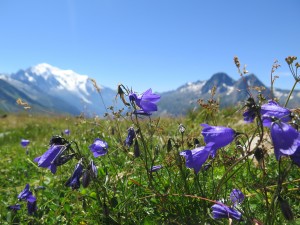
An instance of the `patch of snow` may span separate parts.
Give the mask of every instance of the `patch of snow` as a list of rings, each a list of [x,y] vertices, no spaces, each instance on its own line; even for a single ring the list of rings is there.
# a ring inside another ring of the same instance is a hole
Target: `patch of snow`
[[[25,73],[26,78],[27,76],[28,81],[33,82],[37,81],[36,80],[26,72]]]
[[[274,92],[274,96],[278,98],[285,97],[289,96],[288,95],[287,93],[284,93],[280,91],[277,91],[275,88]]]
[[[202,87],[204,86],[206,82],[205,81],[197,83],[189,82],[186,84],[188,85],[180,89],[180,91],[181,93],[186,92],[197,92],[201,91]]]
[[[223,83],[223,87],[224,87],[228,90],[226,94],[226,95],[230,95],[234,90],[234,87],[233,86],[229,86]]]
[[[42,63],[30,68],[29,70],[32,74],[43,77],[45,80],[52,79],[53,78],[59,82],[59,85],[54,88],[61,90],[65,90],[64,89],[73,93],[83,99],[85,102],[90,103],[90,102],[86,97],[90,95],[90,94],[87,89],[88,85],[88,81],[89,77],[86,75],[82,75],[78,74],[71,70],[63,70],[45,63]],[[33,80],[35,78],[31,77],[32,78],[28,77],[29,81]]]

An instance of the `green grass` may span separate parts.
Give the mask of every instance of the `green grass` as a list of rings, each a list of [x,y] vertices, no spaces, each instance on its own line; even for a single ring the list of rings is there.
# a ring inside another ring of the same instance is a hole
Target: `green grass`
[[[196,175],[193,170],[186,168],[184,158],[178,155],[180,151],[194,148],[193,139],[197,138],[204,145],[199,124],[205,122],[216,125],[231,127],[249,135],[255,131],[255,125],[241,124],[241,114],[228,109],[210,116],[204,111],[198,111],[190,114],[185,118],[156,118],[139,120],[139,124],[144,140],[138,135],[139,146],[142,153],[141,157],[135,158],[133,152],[133,146],[128,148],[123,145],[127,135],[127,129],[131,126],[137,127],[137,122],[129,117],[124,117],[109,119],[38,116],[31,116],[26,113],[19,115],[9,115],[5,118],[0,119],[0,178],[1,182],[0,195],[1,224],[156,224],[229,224],[228,219],[214,220],[211,214],[212,201],[223,200],[230,205],[228,197],[233,188],[239,188],[246,196],[245,201],[238,207],[243,213],[243,221],[238,222],[233,220],[232,224],[253,224],[253,218],[269,224],[300,224],[299,185],[299,168],[293,165],[283,185],[282,194],[292,208],[295,219],[289,223],[284,217],[277,201],[273,207],[269,205],[277,188],[278,176],[278,164],[273,154],[265,155],[265,170],[258,167],[252,154],[242,160],[243,152],[233,143],[218,151],[216,158],[207,160],[212,166],[207,170],[202,170]],[[52,174],[48,169],[40,168],[33,162],[34,158],[41,155],[47,150],[50,138],[54,135],[63,135],[63,131],[68,128],[71,132],[71,136],[63,136],[70,141],[76,141],[83,156],[87,159],[93,159],[98,168],[98,178],[86,188],[80,187],[77,191],[65,186],[66,180],[70,177],[78,160],[73,159],[64,165],[60,166],[56,174]],[[31,216],[27,215],[26,202],[20,202],[22,209],[15,213],[8,210],[7,206],[18,203],[17,196],[27,183],[31,186],[33,193],[37,198],[37,213]],[[88,147],[96,137],[106,141],[109,146],[108,155],[94,159]],[[20,144],[21,138],[30,139],[28,156]],[[162,169],[152,174],[146,173],[152,165],[163,165]],[[184,124],[186,130],[184,134],[178,132],[178,124]],[[287,167],[291,163],[289,159],[285,159],[281,164]],[[172,140],[172,149],[167,149],[168,139]],[[267,219],[271,214],[273,219]],[[45,189],[38,189],[41,185]]]

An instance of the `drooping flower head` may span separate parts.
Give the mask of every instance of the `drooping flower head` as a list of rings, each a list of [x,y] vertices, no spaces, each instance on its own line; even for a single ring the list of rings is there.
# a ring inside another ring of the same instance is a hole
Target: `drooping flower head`
[[[240,220],[242,216],[242,214],[238,211],[221,203],[217,203],[219,204],[214,204],[212,207],[213,212],[212,210],[213,218],[216,219],[229,218],[237,220]]]
[[[21,139],[21,146],[25,148],[26,147],[29,145],[30,141],[26,139]]]
[[[212,156],[214,157],[218,149],[224,147],[229,144],[234,140],[236,133],[232,128],[219,126],[211,126],[207,124],[201,124],[201,125],[203,128],[201,134],[203,135],[205,143],[207,144],[209,143],[213,144],[211,147],[213,151],[212,152]]]
[[[50,169],[53,174],[57,173],[56,172],[57,166],[54,162],[53,164],[54,161],[61,152],[62,151],[66,148],[65,147],[64,145],[51,145],[49,149],[41,156],[38,157],[34,159],[34,162],[37,162],[39,167],[47,168]]]
[[[243,202],[245,197],[243,193],[238,189],[233,189],[231,193],[230,194],[230,198],[233,204],[234,205],[235,205],[239,204]]]
[[[138,110],[134,113],[140,114],[144,114],[148,115],[155,111],[157,111],[157,107],[156,103],[160,100],[160,96],[152,93],[152,89],[150,88],[142,94],[140,95],[135,94],[137,93],[131,93],[129,96],[130,101],[135,103],[140,109],[141,110]]]
[[[289,122],[291,119],[291,112],[289,109],[282,107],[276,102],[272,100],[270,100],[267,104],[263,104],[261,107],[261,113],[263,124],[264,126],[269,127],[271,126],[272,120],[274,117],[281,120],[283,122]]]
[[[64,132],[65,133],[63,134],[70,135],[70,130],[69,129],[65,129]]]
[[[90,165],[91,174],[93,178],[97,178],[98,174],[98,170],[96,165],[95,165],[93,160],[90,160],[90,162],[89,167]]]
[[[32,202],[36,201],[36,196],[35,198],[30,190],[30,188],[29,184],[26,184],[25,188],[22,190],[18,196],[18,199],[21,200]]]
[[[107,142],[104,141],[98,138],[96,138],[93,143],[89,147],[90,151],[93,153],[94,157],[97,157],[102,156],[106,154],[107,154],[108,146]]]
[[[82,175],[83,170],[83,166],[80,160],[76,165],[74,171],[72,175],[68,180],[65,185],[68,186],[72,187],[73,191],[75,189],[78,189],[80,186],[80,179]]]
[[[97,168],[93,161],[94,160],[90,160],[90,162],[87,168],[83,173],[82,178],[82,184],[84,188],[88,187],[89,184],[91,180],[97,178],[98,172]]]
[[[251,97],[249,98],[248,98],[245,105],[246,109],[243,114],[244,120],[247,123],[252,123],[257,115],[259,110],[259,106],[257,105],[256,104],[253,98]]]
[[[133,140],[136,136],[133,126],[132,128],[131,126],[128,130],[128,136],[126,138],[125,142],[125,146],[129,147],[133,144]]]
[[[279,160],[280,157],[284,155],[293,155],[300,146],[300,135],[299,133],[295,128],[288,124],[279,120],[277,120],[273,122],[272,121],[270,130],[272,142],[273,142],[274,149],[274,153],[277,160]]]
[[[186,161],[186,167],[194,169],[195,173],[197,174],[200,170],[202,166],[206,161],[211,153],[211,144],[208,144],[208,146],[204,146],[198,147],[192,150],[186,150],[181,152],[180,155],[185,157]]]
[[[38,202],[34,201],[33,202],[27,201],[27,206],[28,214],[31,215],[35,212],[37,211],[37,203]]]
[[[256,116],[256,111],[255,111],[251,109],[247,109],[243,114],[244,120],[246,123],[252,123],[254,120]]]

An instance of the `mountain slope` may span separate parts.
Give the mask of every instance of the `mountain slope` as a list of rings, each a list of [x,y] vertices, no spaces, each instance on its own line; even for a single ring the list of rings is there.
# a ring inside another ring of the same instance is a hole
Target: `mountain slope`
[[[100,96],[87,75],[81,75],[76,73],[71,70],[64,70],[57,68],[45,63],[43,63],[24,70],[20,70],[16,73],[12,74],[6,78],[6,82],[27,94],[31,99],[36,101],[38,104],[49,107],[52,111],[69,113],[73,115],[77,115],[83,111],[86,115],[103,115],[106,111]],[[101,93],[104,103],[107,107],[115,103],[113,101],[116,95],[116,92],[109,88],[101,87]],[[117,108],[120,105],[116,104]]]
[[[243,77],[236,81],[231,78],[225,73],[216,73],[208,81],[198,81],[186,84],[173,91],[161,93],[161,101],[158,103],[161,115],[185,115],[188,111],[199,107],[197,100],[200,99],[206,100],[211,98],[211,89],[216,86],[214,98],[220,102],[220,107],[227,107],[239,104],[245,102],[249,96],[249,92],[255,99],[259,91],[267,98],[271,97],[270,90],[253,74],[251,74]],[[296,90],[288,106],[293,107],[300,103],[300,92]],[[288,91],[277,89],[275,89],[275,96],[279,98],[280,102],[283,103],[287,96]]]
[[[7,77],[1,76],[0,79],[0,99],[2,103],[0,107],[4,110],[8,112],[14,112],[18,111],[23,108],[17,104],[16,101],[19,97],[25,102],[32,106],[31,110],[35,112],[41,112],[62,113],[78,114],[81,112],[75,108],[75,107],[59,98],[55,97],[51,97],[41,92],[35,92],[34,90],[30,90],[31,88],[29,85],[21,84],[17,81],[13,80]]]
[[[10,75],[0,75],[0,109],[9,112],[20,110],[21,107],[16,104],[17,98],[21,98],[32,106],[32,111],[40,112],[65,113],[73,115],[77,115],[83,112],[87,116],[97,115],[102,116],[106,112],[106,108],[112,106],[116,110],[124,107],[120,101],[115,102],[116,91],[100,85],[101,92],[99,94],[93,84],[87,75],[80,75],[71,70],[63,70],[45,63],[42,63],[24,70],[20,70]],[[203,81],[190,82],[177,88],[176,90],[160,93],[161,99],[158,105],[159,111],[154,115],[170,115],[174,116],[185,115],[188,111],[199,107],[197,102],[199,98],[205,100],[211,98],[211,91],[214,86],[214,99],[218,100],[221,107],[227,107],[244,102],[250,95],[256,97],[259,92],[268,98],[270,97],[270,91],[253,73],[236,81],[225,73],[216,73],[210,79]],[[289,93],[287,90],[275,89],[274,94],[283,104]],[[299,105],[300,99],[300,91],[295,90],[290,101],[289,107],[294,107]]]

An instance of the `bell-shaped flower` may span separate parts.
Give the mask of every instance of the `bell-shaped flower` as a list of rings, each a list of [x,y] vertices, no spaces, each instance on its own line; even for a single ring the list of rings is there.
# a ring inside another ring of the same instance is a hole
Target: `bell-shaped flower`
[[[282,107],[276,102],[272,100],[270,100],[267,104],[263,104],[261,107],[261,113],[263,124],[264,126],[269,127],[271,126],[272,122],[272,118],[274,118],[274,117],[279,119],[283,122],[289,122],[291,119],[291,112],[289,109]]]
[[[21,209],[21,205],[19,204],[14,204],[16,205],[11,205],[6,208],[10,210],[14,212],[15,212]]]
[[[230,194],[230,198],[233,204],[234,205],[235,205],[239,204],[243,202],[245,197],[243,193],[239,190],[237,189],[233,189],[231,193]]]
[[[90,166],[91,174],[93,178],[97,178],[98,174],[98,170],[96,165],[94,164],[93,160],[91,160],[89,166]]]
[[[258,104],[257,106],[253,98],[251,97],[250,96],[247,100],[245,105],[246,109],[243,114],[244,120],[247,123],[252,123],[257,115],[259,109]]]
[[[84,188],[88,187],[89,184],[91,180],[97,178],[98,171],[96,166],[93,161],[94,160],[91,160],[89,166],[88,164],[88,168],[83,172],[82,179],[82,184]]]
[[[80,186],[80,179],[82,175],[83,170],[83,166],[81,162],[81,161],[77,163],[75,167],[74,171],[72,175],[65,184],[67,186],[68,186],[72,187],[73,191],[75,189],[78,189]]]
[[[219,204],[214,204],[212,207],[212,214],[214,219],[231,218],[231,219],[240,220],[242,216],[241,212],[240,212],[233,208],[227,206],[221,203],[217,203]]]
[[[57,165],[54,163],[53,162],[56,158],[65,148],[65,146],[63,145],[51,145],[49,149],[41,156],[38,157],[34,159],[34,162],[37,162],[39,167],[48,168],[49,168],[54,175],[56,173],[56,169]]]
[[[32,202],[36,201],[36,196],[35,198],[30,190],[30,188],[29,184],[26,184],[25,188],[22,190],[18,196],[18,199],[21,200]]]
[[[20,143],[23,148],[24,146],[24,148],[28,146],[30,142],[29,140],[25,139],[21,139],[21,143]]]
[[[224,147],[229,144],[233,141],[236,135],[236,133],[232,128],[219,126],[211,126],[207,124],[201,124],[201,125],[203,128],[201,134],[203,135],[205,143],[207,144],[209,143],[213,144],[211,147],[213,151],[212,152],[212,157],[215,157],[216,151],[220,148]]]
[[[97,157],[102,156],[106,154],[107,154],[108,149],[108,145],[107,142],[104,141],[98,138],[96,138],[93,143],[89,147],[90,151],[93,153],[94,157]]]
[[[198,147],[192,150],[186,150],[181,152],[180,155],[185,157],[186,161],[186,167],[194,169],[195,173],[197,174],[200,170],[202,166],[206,161],[211,153],[211,144],[209,144],[206,146]]]
[[[251,123],[253,122],[255,118],[257,113],[256,112],[254,109],[248,109],[243,113],[244,121],[247,123]]]
[[[135,102],[135,103],[142,111],[141,110],[140,113],[135,112],[138,114],[143,113],[148,114],[154,111],[157,111],[157,107],[156,103],[160,100],[160,96],[152,93],[152,89],[150,88],[142,94],[140,95],[135,94],[137,93],[131,93],[129,96],[130,101]]]
[[[152,167],[151,166],[150,172],[155,172],[159,170],[164,166],[160,165],[157,165]]]
[[[273,143],[274,149],[274,153],[277,160],[283,155],[293,155],[296,151],[300,145],[300,135],[298,131],[295,128],[288,124],[279,120],[278,120],[271,123],[270,134],[271,132],[271,138]]]
[[[37,205],[36,201],[30,202],[31,201],[27,201],[27,206],[28,214],[31,215],[35,212],[37,211]]]
[[[126,145],[124,146],[130,147],[133,143],[133,139],[134,139],[136,135],[133,127],[130,127],[128,130],[128,136],[127,136],[124,144]]]

